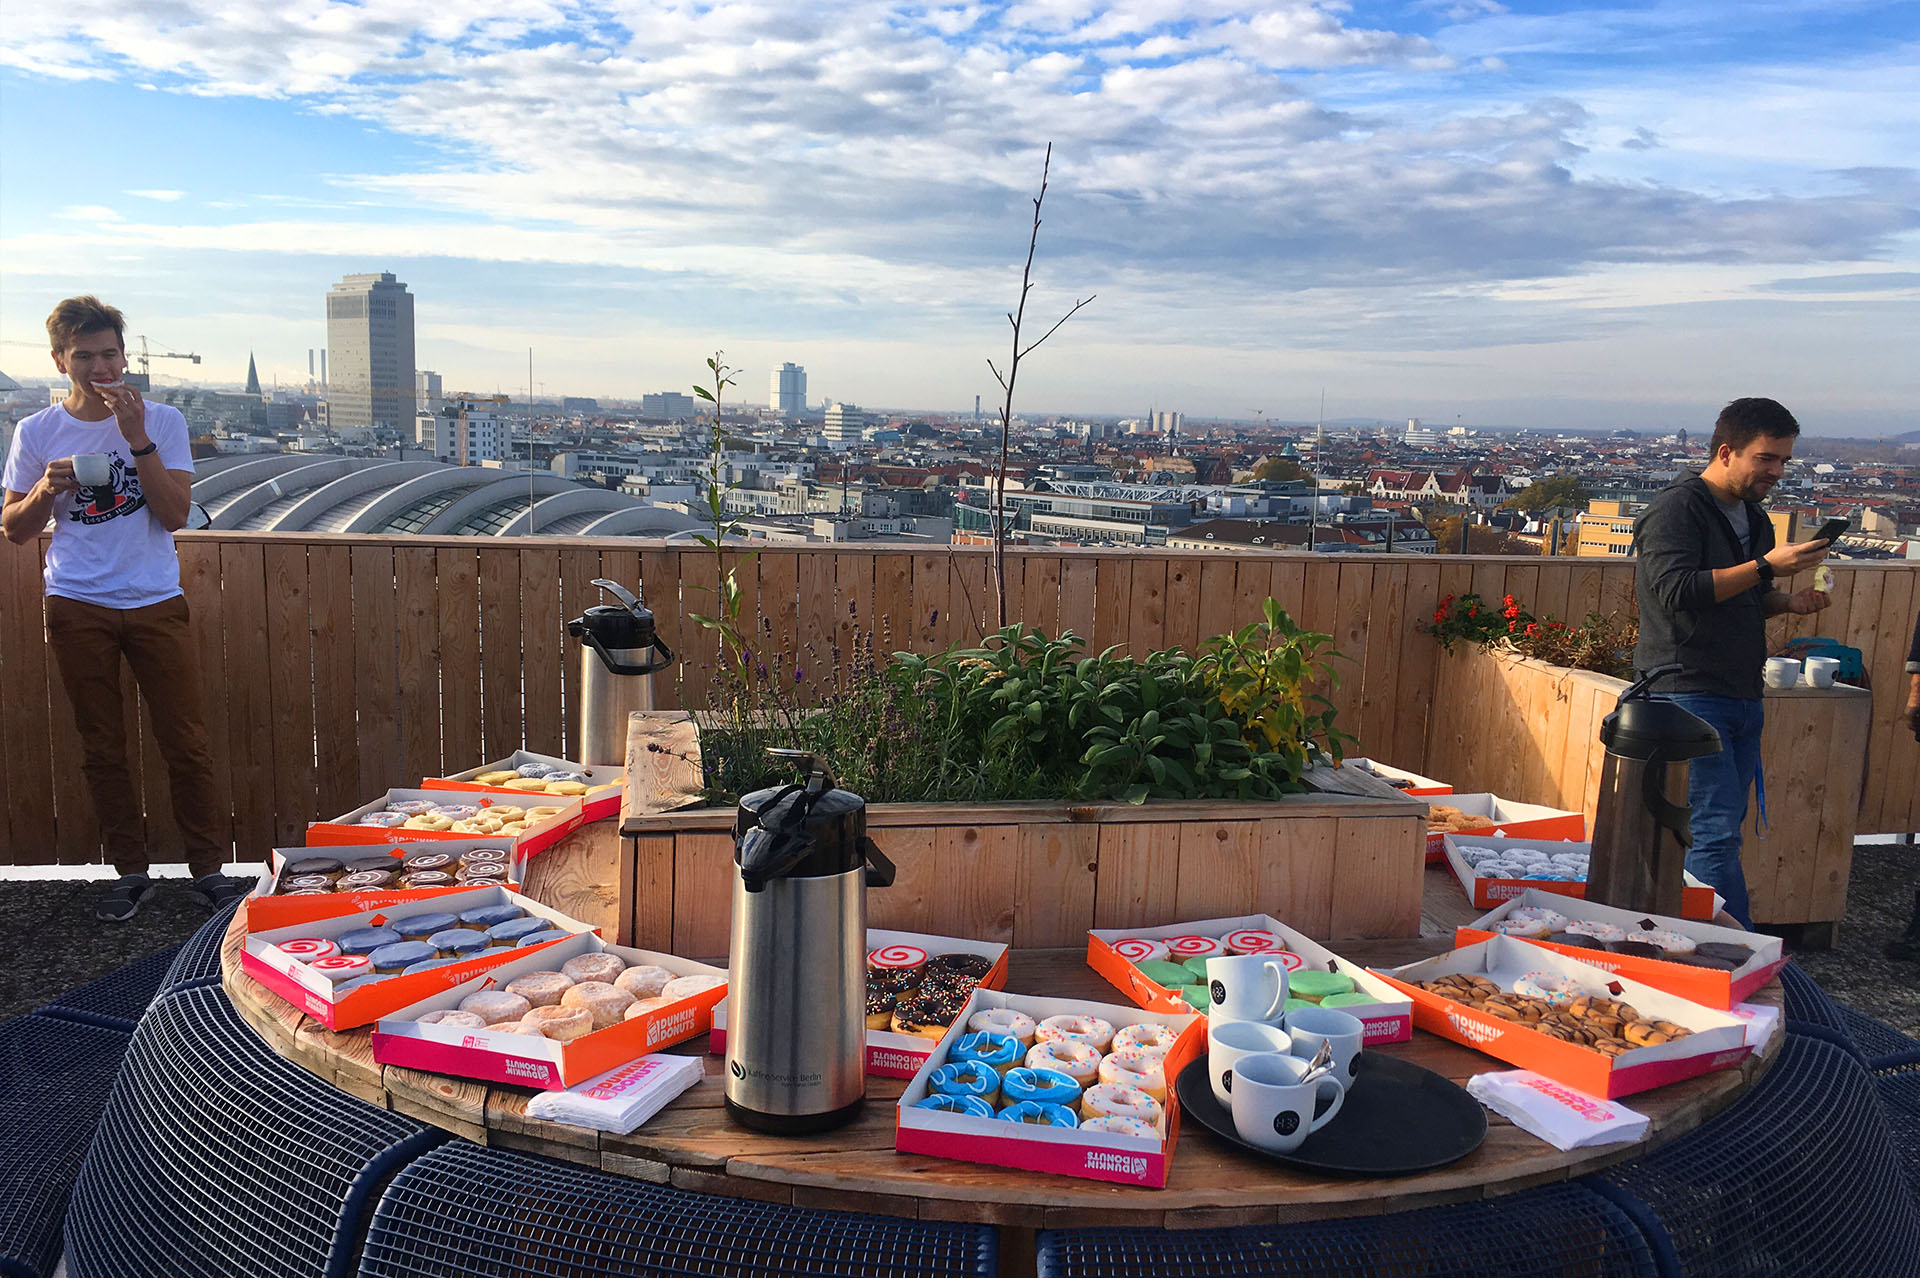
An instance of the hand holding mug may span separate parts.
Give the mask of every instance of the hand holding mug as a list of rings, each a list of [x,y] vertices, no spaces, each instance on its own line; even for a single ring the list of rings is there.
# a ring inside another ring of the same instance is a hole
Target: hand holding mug
[[[76,486],[83,488],[100,488],[108,486],[112,479],[110,455],[103,453],[77,454],[67,461],[69,472]]]

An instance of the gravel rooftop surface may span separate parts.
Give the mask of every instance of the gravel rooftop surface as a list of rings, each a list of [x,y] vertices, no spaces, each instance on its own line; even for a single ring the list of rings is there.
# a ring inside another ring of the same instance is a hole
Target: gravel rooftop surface
[[[134,919],[115,925],[94,918],[95,903],[106,883],[40,880],[0,881],[0,913],[15,921],[0,937],[0,1020],[22,1014],[72,988],[190,936],[206,919],[209,911],[186,897],[186,879],[161,879]],[[1920,884],[1920,847],[1880,843],[1856,845],[1847,912],[1832,950],[1797,952],[1798,961],[1831,996],[1912,1036],[1920,1037],[1920,963],[1890,961],[1881,954],[1882,943],[1905,928]]]

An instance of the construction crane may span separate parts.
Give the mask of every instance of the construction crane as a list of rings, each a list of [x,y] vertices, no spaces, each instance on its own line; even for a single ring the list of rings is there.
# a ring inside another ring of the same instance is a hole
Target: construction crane
[[[157,356],[150,354],[148,347],[148,337],[139,334],[140,352],[138,357],[141,375],[150,378],[150,359]],[[177,358],[190,360],[194,364],[199,364],[203,361],[199,354],[178,352],[164,350],[156,354],[160,358]]]

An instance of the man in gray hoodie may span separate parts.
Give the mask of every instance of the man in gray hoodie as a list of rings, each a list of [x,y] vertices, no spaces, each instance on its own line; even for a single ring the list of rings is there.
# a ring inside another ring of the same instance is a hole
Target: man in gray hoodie
[[[1727,899],[1727,912],[1750,928],[1749,901],[1741,859],[1741,832],[1749,792],[1758,778],[1764,815],[1764,781],[1759,776],[1766,618],[1783,613],[1810,614],[1829,606],[1828,596],[1811,588],[1790,594],[1780,588],[1795,574],[1820,564],[1829,546],[1825,540],[1779,546],[1761,501],[1769,495],[1790,459],[1801,427],[1789,411],[1771,398],[1740,398],[1727,405],[1716,422],[1707,467],[1662,489],[1635,523],[1636,590],[1641,625],[1634,663],[1642,671],[1676,662],[1684,668],[1657,689],[1713,725],[1721,737],[1723,752],[1690,762],[1689,801],[1694,842],[1685,867]]]

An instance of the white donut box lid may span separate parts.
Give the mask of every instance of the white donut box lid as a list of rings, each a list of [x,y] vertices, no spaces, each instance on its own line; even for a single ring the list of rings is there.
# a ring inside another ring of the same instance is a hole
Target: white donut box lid
[[[561,801],[564,797],[500,786],[482,785],[472,779],[483,773],[516,769],[523,764],[538,763],[586,775],[587,794],[573,797],[583,804],[583,821],[593,821],[617,814],[620,806],[625,776],[624,769],[605,765],[591,766],[536,752],[518,750],[508,758],[484,764],[447,777],[423,779],[422,786],[429,790],[471,790],[487,793],[520,794],[531,802]]]
[[[1501,851],[1518,848],[1553,854],[1571,852],[1590,855],[1591,842],[1519,837],[1499,837],[1472,833],[1446,836],[1443,842],[1446,859],[1474,907],[1486,910],[1528,891],[1544,892],[1570,899],[1585,899],[1585,881],[1546,881],[1480,876],[1459,852],[1461,847],[1486,847]],[[1690,918],[1711,919],[1724,907],[1726,901],[1695,876],[1683,873],[1683,914]]]
[[[1348,758],[1347,762],[1383,779],[1411,782],[1411,788],[1401,791],[1411,797],[1425,797],[1453,795],[1453,787],[1449,784],[1369,758]]]
[[[521,951],[511,948],[489,948],[464,961],[408,976],[400,975],[347,993],[336,1000],[334,983],[277,947],[280,941],[305,938],[333,939],[348,931],[423,914],[455,913],[481,906],[511,904],[568,932],[592,932],[590,926],[526,897],[499,887],[465,889],[431,896],[411,896],[402,903],[247,934],[241,957],[245,972],[334,1031],[362,1025],[517,958],[558,943]]]
[[[288,926],[341,913],[355,913],[473,889],[461,884],[440,888],[406,889],[394,888],[371,892],[331,892],[318,896],[283,897],[274,895],[288,864],[307,857],[326,856],[343,862],[386,854],[393,858],[396,874],[404,857],[420,852],[443,852],[458,857],[461,853],[483,847],[505,847],[510,851],[508,891],[519,891],[520,856],[513,849],[511,839],[462,836],[454,840],[412,841],[395,844],[357,844],[272,849],[266,866],[246,904],[248,930],[255,931]]]
[[[1739,1064],[1748,1054],[1745,1022],[1723,1011],[1711,1009],[1650,985],[1538,946],[1501,935],[1435,957],[1381,972],[1408,990],[1418,1027],[1591,1094],[1611,1099]],[[1410,985],[1457,973],[1481,975],[1508,991],[1519,977],[1535,971],[1569,977],[1593,994],[1623,1000],[1647,1019],[1665,1019],[1693,1031],[1688,1037],[1664,1044],[1630,1049],[1615,1058],[1557,1039]]]
[[[308,845],[394,844],[419,841],[434,842],[474,838],[470,834],[358,825],[360,818],[385,809],[393,802],[422,800],[443,805],[462,801],[443,789],[397,789],[389,789],[384,796],[329,821],[310,823],[307,830]],[[546,795],[524,796],[529,802],[513,802],[510,806],[557,806],[561,811],[511,839],[517,856],[522,859],[551,846],[583,823],[583,809],[579,798]],[[508,803],[508,794],[482,790],[472,792],[471,806],[488,807]],[[497,843],[503,841],[496,836],[491,841]]]
[[[609,944],[591,932],[525,951],[519,957],[381,1017],[371,1038],[375,1060],[380,1063],[547,1090],[568,1088],[671,1045],[708,1032],[712,1009],[726,994],[726,970],[659,952]],[[486,989],[503,989],[515,978],[532,972],[558,971],[565,962],[580,955],[605,952],[621,958],[627,966],[650,965],[664,968],[677,976],[707,975],[719,977],[723,983],[636,1017],[563,1043],[549,1038],[418,1022],[418,1018],[432,1011],[456,1009],[463,998]]]
[[[1179,1133],[1180,1109],[1172,1088],[1179,1071],[1205,1048],[1205,1018],[1194,1014],[1173,1014],[1077,999],[1056,999],[977,989],[956,1021],[906,1087],[897,1103],[896,1151],[1156,1188],[1164,1187]],[[1092,1135],[1073,1130],[916,1108],[915,1104],[929,1095],[929,1075],[942,1064],[976,1011],[1007,1007],[1039,1020],[1064,1014],[1096,1016],[1112,1023],[1116,1030],[1132,1024],[1153,1023],[1168,1026],[1180,1036],[1167,1055],[1168,1094],[1165,1141],[1111,1134]]]
[[[1585,813],[1504,799],[1494,794],[1482,792],[1431,796],[1469,815],[1487,818],[1493,826],[1484,832],[1494,837],[1529,836],[1536,840],[1579,840],[1587,835]],[[1430,830],[1427,835],[1428,861],[1435,862],[1443,857],[1446,832]],[[1476,832],[1468,832],[1470,840]]]
[[[1008,947],[999,943],[869,927],[866,934],[867,953],[892,945],[913,945],[929,954],[972,953],[989,958],[993,965],[979,983],[979,987],[997,989],[1005,985]],[[913,1077],[930,1056],[933,1044],[927,1037],[871,1028],[866,1031],[865,1071],[866,1075],[906,1079]],[[709,1050],[715,1054],[725,1054],[728,1004],[724,1001],[714,1008]]]
[[[1570,919],[1611,923],[1628,932],[1652,928],[1671,931],[1698,941],[1739,944],[1754,951],[1753,957],[1733,972],[1699,968],[1645,957],[1560,946],[1544,940],[1514,937],[1531,945],[1573,957],[1589,965],[1620,973],[1716,1009],[1728,1010],[1770,981],[1786,960],[1782,943],[1778,938],[1708,923],[1633,912],[1591,901],[1530,889],[1478,919],[1456,929],[1456,944],[1464,946],[1491,938],[1492,924],[1508,917],[1516,908],[1533,907],[1554,910]]]
[[[1366,1025],[1366,1044],[1372,1046],[1410,1040],[1413,1021],[1411,1003],[1405,994],[1358,963],[1346,960],[1319,942],[1265,914],[1195,921],[1156,927],[1120,929],[1090,929],[1087,963],[1142,1007],[1167,1013],[1193,1010],[1179,995],[1142,974],[1135,965],[1111,947],[1118,941],[1133,938],[1161,940],[1186,934],[1222,938],[1235,931],[1262,930],[1278,934],[1311,970],[1335,972],[1352,978],[1357,989],[1378,999],[1376,1004],[1341,1007]]]

